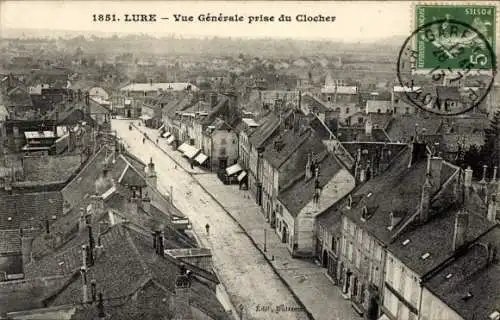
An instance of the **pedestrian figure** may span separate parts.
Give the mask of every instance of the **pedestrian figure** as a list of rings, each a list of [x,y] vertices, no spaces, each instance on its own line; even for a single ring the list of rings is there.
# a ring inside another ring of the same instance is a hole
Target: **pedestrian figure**
[[[143,145],[145,143],[146,139],[147,138],[143,138],[142,142],[143,140]]]
[[[205,227],[206,229],[207,237],[209,234],[209,227],[210,229],[208,222]]]
[[[159,139],[157,137],[156,142],[157,145],[159,143]]]

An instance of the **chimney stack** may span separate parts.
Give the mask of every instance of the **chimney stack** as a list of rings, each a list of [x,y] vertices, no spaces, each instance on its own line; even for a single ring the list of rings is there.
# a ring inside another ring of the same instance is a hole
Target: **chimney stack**
[[[180,269],[180,273],[176,276],[174,293],[172,296],[172,304],[175,310],[174,310],[176,314],[181,314],[186,312],[190,310],[191,288],[191,272],[181,265]]]
[[[147,192],[144,198],[143,196],[142,203],[142,208],[146,213],[150,213],[151,211],[151,199],[148,195]]]
[[[91,267],[94,263],[94,256],[95,242],[93,236],[92,230],[92,226],[90,225],[88,225],[88,230],[89,244],[87,250],[88,250],[89,260],[88,262]]]
[[[467,240],[467,231],[469,223],[469,215],[467,211],[463,210],[459,210],[459,211],[456,216],[454,232],[453,241],[453,250],[455,251],[462,247],[466,242]]]
[[[441,183],[441,175],[443,163],[443,159],[441,157],[431,156],[428,159],[428,169],[430,176],[432,189],[431,187],[431,196],[432,196],[440,189]]]
[[[87,268],[84,266],[83,265],[80,269],[80,271],[82,279],[82,301],[83,303],[87,303],[88,301],[88,292],[87,273]]]
[[[106,319],[106,315],[104,311],[103,298],[103,294],[101,293],[99,293],[99,301],[97,306],[98,310],[98,318],[99,320],[103,320]]]
[[[164,246],[163,237],[161,233],[162,232],[158,232],[157,245],[157,253],[159,256],[163,256],[164,254]]]
[[[472,183],[473,171],[469,165],[465,171],[464,183],[464,187],[467,189],[472,187]]]
[[[414,165],[414,164],[420,160],[425,158],[427,153],[426,143],[419,143],[415,140],[410,144],[411,156],[410,161],[408,165],[408,169],[409,168]]]
[[[157,176],[155,168],[155,165],[151,156],[149,164],[148,165],[147,176],[146,174],[147,183],[155,188],[157,187]]]
[[[307,156],[307,160],[305,170],[305,179],[306,181],[312,177],[311,169],[312,163],[312,157],[311,153],[308,153]]]
[[[79,230],[81,232],[83,232],[85,230],[86,226],[86,211],[82,206],[80,209]]]
[[[429,174],[427,174],[424,184],[422,187],[422,190],[420,206],[420,222],[423,223],[427,222],[429,218],[430,212],[430,207],[431,195],[432,187]]]
[[[91,290],[92,302],[95,302],[97,299],[96,285],[96,281],[97,280],[93,279],[91,281]]]
[[[46,234],[50,234],[50,229],[49,220],[47,217],[45,220],[45,226]]]
[[[365,124],[365,132],[367,136],[371,136],[372,134],[373,125],[370,118],[368,118]]]
[[[492,194],[488,203],[487,219],[492,222],[496,222],[497,211],[496,196],[495,194]]]

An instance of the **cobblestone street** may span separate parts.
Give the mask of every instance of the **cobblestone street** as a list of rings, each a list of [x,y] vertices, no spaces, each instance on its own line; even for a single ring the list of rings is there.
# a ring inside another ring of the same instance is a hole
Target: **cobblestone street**
[[[311,262],[292,258],[285,245],[281,243],[273,229],[266,225],[264,216],[248,191],[239,190],[238,185],[224,185],[214,173],[208,173],[196,167],[191,169],[187,159],[183,158],[180,152],[175,151],[160,138],[158,146],[176,162],[179,170],[183,169],[189,172],[195,180],[211,198],[210,200],[200,197],[199,201],[203,204],[209,206],[214,199],[225,210],[243,230],[236,232],[245,232],[250,236],[251,240],[260,252],[265,255],[268,262],[287,286],[316,320],[352,320],[361,318],[353,311],[349,301],[343,299],[338,288],[333,285],[325,274],[325,269]],[[228,230],[227,224],[212,223],[210,232],[223,233]],[[160,132],[141,126],[137,128],[147,133],[154,143]],[[174,188],[174,202],[183,195],[177,195]],[[266,252],[264,252],[264,238],[266,238]],[[324,297],[329,297],[327,304]],[[153,145],[150,141],[148,145]]]

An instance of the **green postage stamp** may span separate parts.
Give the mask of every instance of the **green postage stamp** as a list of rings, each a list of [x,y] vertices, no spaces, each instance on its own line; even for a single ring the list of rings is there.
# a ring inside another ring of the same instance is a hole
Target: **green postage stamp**
[[[496,26],[496,7],[491,5],[471,5],[458,2],[453,5],[418,4],[414,6],[415,22],[414,28],[417,33],[414,38],[414,50],[418,51],[418,58],[416,62],[416,71],[431,70],[437,67],[444,69],[462,69],[482,71],[490,70],[495,67]]]

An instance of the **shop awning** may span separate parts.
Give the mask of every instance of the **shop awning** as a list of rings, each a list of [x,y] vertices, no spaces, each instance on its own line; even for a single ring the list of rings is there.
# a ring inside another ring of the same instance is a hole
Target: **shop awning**
[[[226,167],[226,172],[228,176],[230,176],[240,172],[242,170],[241,166],[237,163],[233,165],[227,168]]]
[[[186,151],[189,146],[187,143],[184,143],[180,145],[177,149],[177,151],[179,151],[183,153]]]
[[[166,139],[167,144],[172,144],[175,139],[176,138],[172,135],[170,135],[167,139],[167,141]]]
[[[153,118],[148,115],[141,115],[139,118],[143,120],[149,120]]]
[[[200,152],[195,158],[194,160],[199,164],[202,165],[208,158],[209,157],[204,154]]]
[[[238,175],[237,180],[240,182],[245,178],[247,174],[246,171],[243,171]]]
[[[388,316],[384,314],[379,318],[377,319],[379,320],[390,320]]]
[[[194,147],[190,146],[189,146],[185,152],[184,151],[184,156],[185,156],[190,159],[196,158],[195,157],[200,151],[201,150]]]
[[[172,134],[169,132],[164,132],[161,136],[161,137],[166,138],[167,138]]]
[[[162,124],[158,130],[160,131],[164,129],[165,125],[166,124]]]

